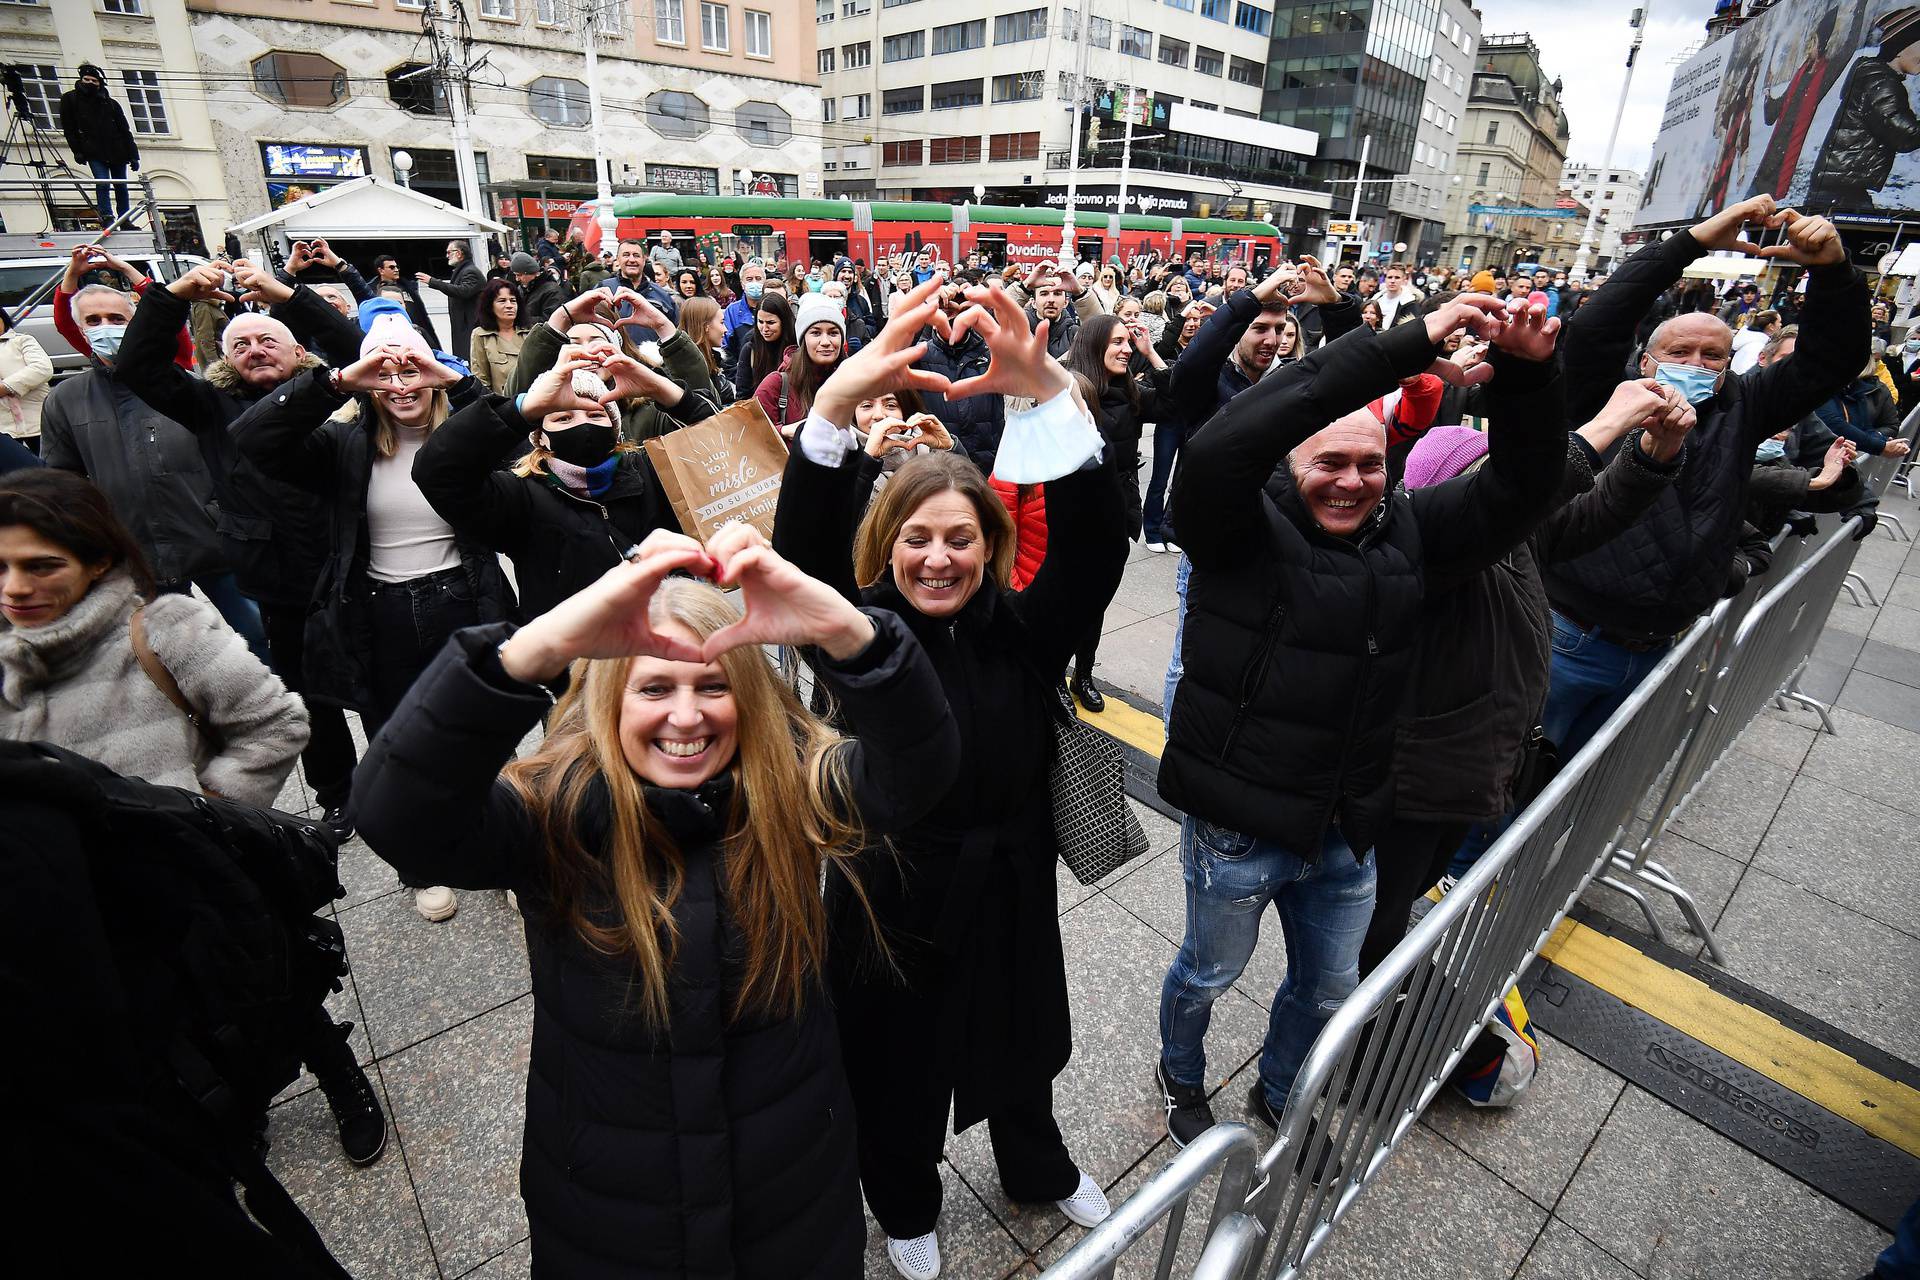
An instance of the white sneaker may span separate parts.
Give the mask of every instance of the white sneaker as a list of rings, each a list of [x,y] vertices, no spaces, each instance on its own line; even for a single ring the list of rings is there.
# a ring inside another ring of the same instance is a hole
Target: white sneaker
[[[930,1232],[922,1236],[906,1240],[889,1237],[887,1243],[888,1257],[896,1271],[907,1280],[934,1280],[941,1272],[941,1263],[936,1233]]]
[[[1060,1210],[1070,1220],[1083,1228],[1092,1228],[1107,1218],[1111,1211],[1107,1200],[1098,1184],[1085,1172],[1081,1170],[1079,1186],[1071,1196],[1056,1202]]]
[[[426,920],[432,922],[442,922],[454,916],[457,910],[457,900],[453,890],[446,886],[432,886],[415,889],[415,902],[418,913]]]
[[[1150,553],[1159,554],[1164,554],[1168,552],[1168,544],[1158,541],[1149,541],[1144,544],[1146,548]]]

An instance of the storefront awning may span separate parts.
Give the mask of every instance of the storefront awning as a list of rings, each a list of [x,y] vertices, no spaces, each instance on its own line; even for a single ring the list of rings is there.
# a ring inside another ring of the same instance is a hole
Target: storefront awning
[[[258,232],[286,241],[311,238],[366,239],[457,239],[483,235],[503,235],[509,230],[505,225],[372,175],[333,185],[273,211],[238,224],[230,230],[243,237]]]

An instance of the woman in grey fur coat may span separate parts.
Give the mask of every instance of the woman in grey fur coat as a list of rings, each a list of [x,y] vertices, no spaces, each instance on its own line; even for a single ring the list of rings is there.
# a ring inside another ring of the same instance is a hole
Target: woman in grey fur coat
[[[17,473],[0,484],[0,738],[48,741],[98,760],[123,775],[263,806],[272,805],[309,734],[305,707],[253,654],[210,604],[185,594],[156,594],[144,558],[95,485],[67,472],[40,470]],[[217,752],[141,665],[131,636],[135,611],[141,613],[148,645],[219,747]]]

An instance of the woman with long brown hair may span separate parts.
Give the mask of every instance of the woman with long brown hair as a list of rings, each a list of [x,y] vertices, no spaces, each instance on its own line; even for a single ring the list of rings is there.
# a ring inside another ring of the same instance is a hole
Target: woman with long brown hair
[[[855,601],[895,611],[925,647],[960,725],[961,769],[927,816],[894,838],[900,856],[869,867],[868,891],[898,967],[879,963],[861,932],[861,898],[842,875],[829,875],[826,898],[837,936],[828,961],[858,1125],[862,1185],[895,1269],[910,1280],[929,1280],[941,1269],[935,1230],[941,1203],[940,1163],[950,1110],[956,1132],[986,1121],[1003,1190],[1014,1202],[1055,1203],[1071,1220],[1090,1226],[1108,1213],[1103,1192],[1069,1155],[1053,1113],[1051,1083],[1069,1059],[1071,1035],[1055,876],[1058,853],[1049,800],[1059,673],[1118,585],[1126,554],[1119,493],[1101,456],[1102,445],[1064,370],[1047,355],[1045,327],[1029,333],[1023,311],[1000,287],[968,291],[975,308],[950,321],[939,309],[937,275],[903,295],[889,325],[827,379],[795,439],[776,517],[775,546]],[[983,393],[1033,398],[1036,408],[1009,416],[995,469],[1015,483],[1045,483],[1050,527],[1046,559],[1024,592],[1008,590],[1016,531],[978,466],[945,451],[906,461],[869,509],[852,432],[858,404],[900,387],[944,392],[949,401]],[[946,337],[963,321],[988,341],[989,371],[955,383],[917,366],[924,326]],[[847,724],[862,728],[860,711],[849,709]]]
[[[848,354],[844,312],[841,305],[822,294],[809,294],[801,299],[793,315],[798,344],[783,368],[764,377],[754,394],[776,427],[788,436],[807,417],[816,393]]]
[[[733,392],[736,400],[743,400],[755,395],[762,382],[770,375],[783,369],[794,350],[796,338],[792,308],[786,298],[771,292],[764,292],[754,306],[753,331],[739,351],[733,375]]]
[[[845,867],[870,843],[917,820],[953,781],[958,738],[939,686],[911,632],[886,611],[858,609],[775,554],[750,526],[732,525],[703,547],[682,535],[658,532],[597,582],[523,628],[492,626],[458,633],[423,677],[408,709],[371,744],[355,784],[356,820],[374,851],[416,876],[515,890],[527,923],[534,1022],[520,1176],[536,1273],[571,1277],[735,1276],[742,1280],[839,1280],[860,1275],[865,1235],[858,1194],[852,1113],[824,977],[829,925],[818,889],[823,866]],[[761,654],[764,643],[812,645],[821,679],[862,727],[846,738],[811,717]],[[546,738],[532,754],[515,761],[516,745],[546,716]],[[741,588],[745,615],[727,601],[719,586]],[[571,676],[557,706],[544,686]],[[676,569],[719,585],[666,576]]]
[[[703,296],[695,296],[687,299],[681,304],[677,324],[678,328],[705,357],[711,378],[720,378],[722,363],[720,357],[725,335],[722,308],[713,299]]]

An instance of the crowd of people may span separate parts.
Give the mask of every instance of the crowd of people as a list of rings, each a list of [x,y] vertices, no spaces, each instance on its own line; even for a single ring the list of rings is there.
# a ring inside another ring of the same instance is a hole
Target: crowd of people
[[[53,306],[88,369],[46,391],[45,355],[0,344],[0,404],[16,404],[0,489],[0,739],[51,742],[146,782],[266,807],[298,763],[335,839],[359,833],[437,923],[471,890],[510,889],[525,923],[535,999],[521,1175],[536,1269],[546,1275],[852,1277],[861,1271],[863,1198],[907,1280],[938,1276],[944,1137],[984,1122],[1004,1192],[1092,1226],[1110,1209],[1061,1136],[1052,1088],[1074,1048],[1049,778],[1072,703],[1100,712],[1099,636],[1133,542],[1180,559],[1159,794],[1180,812],[1186,934],[1162,984],[1156,1082],[1171,1139],[1185,1145],[1216,1120],[1205,1045],[1212,1002],[1242,976],[1271,903],[1288,952],[1246,1110],[1273,1127],[1319,1028],[1404,933],[1412,900],[1482,850],[1531,795],[1542,750],[1575,751],[1700,614],[1766,567],[1766,537],[1822,511],[1873,517],[1853,456],[1900,452],[1920,340],[1890,346],[1833,226],[1758,196],[1645,248],[1603,278],[1221,262],[941,264],[929,250],[876,262],[710,261],[662,234],[589,254],[553,233],[484,271],[450,243],[445,275],[343,263],[323,241],[301,242],[280,269],[236,259],[155,283],[98,246],[78,250]],[[751,400],[789,448],[771,537],[734,523],[702,543],[682,530],[642,442]],[[1791,310],[1680,306],[1687,265],[1759,232],[1804,281]],[[296,1050],[321,1082],[351,1160],[380,1159],[386,1117],[339,1024],[313,1007]],[[768,647],[798,652],[812,679],[784,679]],[[431,326],[421,289],[448,297],[446,342]]]

